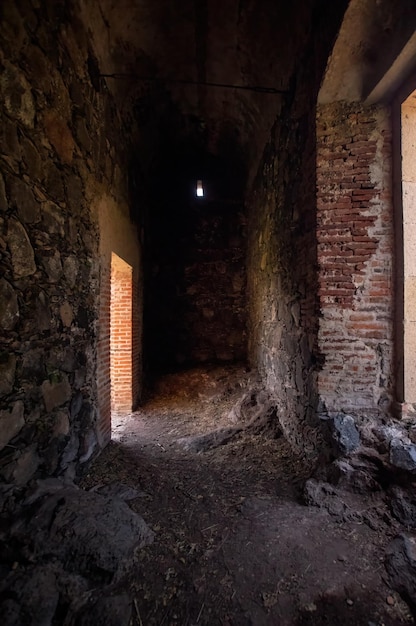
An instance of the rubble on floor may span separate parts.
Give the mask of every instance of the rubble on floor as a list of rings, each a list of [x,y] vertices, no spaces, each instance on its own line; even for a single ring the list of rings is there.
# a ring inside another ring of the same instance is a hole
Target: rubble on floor
[[[65,484],[56,478],[39,482],[26,496],[22,504],[14,503],[15,489],[3,490],[3,511],[9,511],[9,519],[3,519],[1,559],[2,579],[0,586],[0,610],[3,626],[18,626],[25,623],[46,626],[58,623],[71,624],[112,624],[119,626],[129,624],[132,605],[129,597],[123,590],[123,581],[135,563],[139,550],[152,542],[154,535],[142,518],[127,505],[125,500],[138,496],[131,488],[116,485],[85,491],[72,484]],[[96,621],[101,613],[106,619]]]

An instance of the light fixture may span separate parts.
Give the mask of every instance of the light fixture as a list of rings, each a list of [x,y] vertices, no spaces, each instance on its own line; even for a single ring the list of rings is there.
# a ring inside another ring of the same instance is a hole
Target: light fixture
[[[203,197],[204,195],[204,191],[203,187],[202,180],[197,180],[196,193],[197,197]]]

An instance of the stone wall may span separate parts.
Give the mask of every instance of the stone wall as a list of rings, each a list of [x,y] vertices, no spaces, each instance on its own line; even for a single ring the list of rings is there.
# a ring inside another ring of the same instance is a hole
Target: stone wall
[[[393,377],[392,366],[394,287],[392,277],[393,231],[391,158],[391,131],[388,111],[378,107],[365,107],[360,104],[337,103],[319,106],[317,118],[318,152],[317,160],[319,288],[320,306],[319,348],[324,361],[319,376],[319,395],[327,411],[371,412],[384,412],[389,410],[393,391]]]
[[[100,253],[102,227],[98,210],[104,200],[109,207],[106,227],[111,231],[116,212],[124,216],[118,237],[134,251],[136,270],[138,254],[134,231],[128,218],[126,177],[122,173],[127,156],[117,149],[127,143],[120,140],[121,126],[105,86],[90,77],[91,57],[84,29],[62,2],[48,2],[33,10],[29,3],[7,3],[1,6],[0,37],[0,329],[0,474],[4,481],[22,485],[37,474],[72,474],[90,458],[105,439],[100,433],[100,417],[97,413],[97,332],[110,332],[105,320],[96,318],[105,270]]]
[[[238,202],[203,199],[189,200],[180,212],[170,205],[175,223],[167,215],[162,228],[160,218],[156,222],[155,235],[152,241],[153,253],[149,291],[147,337],[150,363],[155,372],[180,366],[204,363],[240,361],[246,359],[246,310],[245,299],[246,277],[246,229],[244,207]],[[166,237],[160,232],[170,224]]]
[[[316,402],[315,346],[317,327],[316,304],[316,256],[314,199],[315,187],[315,137],[310,116],[285,121],[275,127],[273,140],[265,156],[264,165],[252,197],[248,224],[249,240],[248,274],[250,327],[249,340],[249,353],[251,365],[258,368],[264,383],[276,398],[279,406],[279,418],[286,435],[294,447],[308,453],[314,453],[318,446],[319,433],[314,422],[314,409]]]
[[[248,279],[249,353],[250,364],[259,371],[263,383],[277,400],[279,421],[292,446],[303,453],[313,456],[319,454],[323,446],[322,433],[316,417],[318,404],[317,379],[321,361],[317,343],[318,325],[318,292],[316,222],[316,152],[315,109],[319,88],[335,35],[340,24],[346,3],[333,3],[324,10],[313,14],[314,38],[304,41],[303,55],[299,55],[288,92],[283,98],[277,118],[264,152],[262,164],[255,181],[249,202],[247,275]]]

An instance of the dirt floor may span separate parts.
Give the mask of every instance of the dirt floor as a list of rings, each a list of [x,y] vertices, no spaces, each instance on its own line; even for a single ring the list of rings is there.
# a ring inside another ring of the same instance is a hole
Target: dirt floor
[[[113,420],[113,440],[95,463],[83,482],[85,488],[117,482],[139,489],[139,496],[128,504],[145,519],[155,533],[155,541],[140,552],[140,564],[129,582],[134,599],[133,623],[142,626],[196,625],[223,626],[345,625],[388,626],[414,623],[407,606],[388,586],[383,562],[385,546],[398,531],[389,522],[383,523],[382,514],[376,524],[339,521],[324,510],[303,505],[302,486],[313,470],[295,456],[283,437],[244,434],[217,448],[198,454],[186,450],[177,439],[208,432],[229,424],[229,411],[248,383],[243,369],[200,369],[169,376],[160,381],[153,398],[140,410],[132,414],[115,416]],[[370,505],[364,497],[361,503],[363,510]]]

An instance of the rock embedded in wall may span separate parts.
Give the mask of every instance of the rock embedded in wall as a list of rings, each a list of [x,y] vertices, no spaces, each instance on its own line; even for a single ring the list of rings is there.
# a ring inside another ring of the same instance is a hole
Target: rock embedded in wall
[[[31,187],[22,180],[14,176],[9,179],[8,185],[10,201],[11,205],[16,207],[19,218],[22,222],[28,224],[38,222],[40,219],[40,206],[34,195]]]
[[[3,474],[8,481],[18,487],[23,487],[30,481],[35,474],[41,462],[41,459],[38,453],[36,444],[32,444],[18,452],[13,463]]]
[[[8,200],[7,200],[5,184],[4,179],[1,173],[0,174],[0,212],[5,212],[8,208]]]
[[[7,228],[6,241],[11,253],[13,274],[16,279],[33,275],[36,271],[36,265],[34,257],[34,251],[27,232],[23,226],[17,219],[12,218],[8,221]]]
[[[14,329],[19,320],[19,308],[17,294],[10,283],[3,278],[0,278],[0,328],[4,331],[10,331]]]
[[[7,352],[0,352],[0,394],[2,395],[9,394],[13,390],[15,378],[16,366],[16,356]]]
[[[24,415],[24,407],[23,402],[19,401],[14,403],[11,411],[0,411],[0,451],[19,433],[25,424]]]
[[[65,224],[65,215],[63,209],[58,205],[50,201],[42,203],[41,211],[42,221],[42,226],[45,230],[45,231],[51,235],[57,235],[62,238],[66,235]]]
[[[60,315],[63,325],[67,327],[70,327],[74,318],[73,308],[72,307],[68,302],[64,302],[60,307]]]
[[[46,111],[44,117],[44,122],[45,131],[49,141],[56,151],[59,157],[63,163],[70,164],[72,161],[75,145],[71,132],[67,125],[58,112],[52,111]]]
[[[52,283],[57,283],[60,279],[62,275],[63,271],[61,260],[61,256],[58,250],[44,250],[42,258],[42,263],[48,278],[48,281]]]
[[[69,287],[72,288],[75,286],[78,275],[79,267],[79,262],[77,258],[73,255],[67,255],[63,262],[63,270],[66,281]]]
[[[71,394],[71,388],[67,377],[63,374],[58,374],[58,380],[53,380],[51,381],[47,380],[42,383],[42,394],[47,412],[48,412],[57,407],[61,406],[70,400]]]
[[[13,118],[22,123],[29,128],[33,128],[35,117],[35,105],[30,84],[21,70],[8,61],[2,61],[3,67],[0,76],[0,98],[4,105],[6,112]]]

